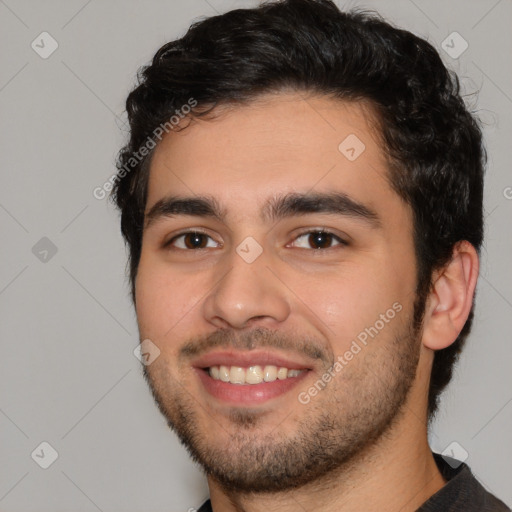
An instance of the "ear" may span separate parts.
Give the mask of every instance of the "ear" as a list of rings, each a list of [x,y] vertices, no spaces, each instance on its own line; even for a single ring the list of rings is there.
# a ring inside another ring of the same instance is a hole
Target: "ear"
[[[432,289],[427,300],[424,319],[423,344],[428,348],[435,350],[446,348],[454,342],[463,328],[471,311],[479,270],[479,260],[478,255],[473,245],[466,241],[460,241],[454,248],[451,260],[440,270],[434,273]]]

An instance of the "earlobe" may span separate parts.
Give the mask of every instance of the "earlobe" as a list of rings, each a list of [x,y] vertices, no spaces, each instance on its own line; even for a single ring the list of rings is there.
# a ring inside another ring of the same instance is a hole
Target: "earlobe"
[[[440,270],[435,273],[432,289],[428,298],[424,319],[423,344],[428,348],[435,350],[446,348],[454,342],[463,328],[471,311],[479,270],[479,260],[478,255],[473,245],[466,241],[460,241],[454,248],[451,260]]]

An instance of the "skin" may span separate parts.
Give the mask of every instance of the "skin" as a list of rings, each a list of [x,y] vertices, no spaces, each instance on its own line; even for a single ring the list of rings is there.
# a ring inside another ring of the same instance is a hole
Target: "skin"
[[[163,216],[146,224],[136,284],[136,308],[141,340],[149,339],[160,349],[160,356],[144,371],[160,409],[182,438],[186,427],[192,456],[202,463],[212,463],[233,476],[250,467],[237,488],[207,469],[213,511],[239,511],[344,510],[414,511],[444,485],[427,442],[427,395],[434,350],[443,349],[455,340],[469,314],[478,272],[478,255],[466,241],[455,246],[452,261],[434,274],[432,291],[427,299],[422,332],[414,333],[411,326],[416,286],[416,264],[412,233],[412,210],[391,188],[387,180],[387,166],[370,108],[360,103],[349,103],[317,96],[285,92],[265,96],[246,106],[223,110],[214,120],[195,120],[182,132],[171,132],[156,148],[151,164],[146,213],[166,195],[214,196],[226,213],[225,220],[193,216]],[[253,407],[235,406],[209,396],[183,350],[184,345],[213,349],[217,344],[247,353],[250,340],[258,348],[307,361],[310,371],[291,391]],[[264,202],[277,194],[325,192],[338,191],[372,209],[379,217],[379,226],[352,216],[312,213],[266,223],[259,215]],[[328,456],[336,460],[335,467],[323,474],[307,474],[299,487],[249,492],[250,475],[263,474],[270,464],[297,454],[308,460],[329,444],[335,448],[313,464],[320,469]],[[306,405],[297,400],[299,393],[307,391],[351,345],[352,341],[397,302],[402,310]],[[316,249],[302,233],[323,228],[348,241],[348,245],[332,242],[329,249]],[[196,229],[209,235],[207,248],[185,249],[183,237],[166,247],[165,243],[184,232]],[[352,162],[337,147],[351,133],[365,143],[365,150]],[[257,241],[263,252],[253,263],[247,263],[235,250],[249,236]],[[309,456],[303,439],[322,441]],[[308,359],[301,346],[313,347],[320,357]],[[257,472],[255,452],[265,460]],[[327,418],[334,428],[326,429]]]

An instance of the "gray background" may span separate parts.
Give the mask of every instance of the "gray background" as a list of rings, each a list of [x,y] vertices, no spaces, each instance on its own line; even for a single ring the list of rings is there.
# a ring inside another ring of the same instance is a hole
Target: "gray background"
[[[208,494],[205,482],[159,414],[141,376],[140,363],[132,353],[139,340],[125,277],[125,252],[119,231],[118,216],[106,200],[95,200],[91,190],[102,185],[114,171],[114,158],[126,135],[124,101],[135,80],[135,73],[163,43],[182,34],[195,18],[256,4],[239,0],[63,1],[0,0],[0,41],[1,177],[0,200],[1,251],[0,282],[0,332],[2,345],[0,395],[0,511],[19,512],[100,511],[184,511],[199,505]],[[511,358],[512,298],[511,248],[512,176],[510,172],[512,107],[512,0],[435,1],[403,0],[344,4],[372,6],[393,22],[429,39],[440,51],[445,61],[463,77],[464,91],[479,94],[467,97],[486,124],[485,133],[490,156],[485,195],[487,235],[478,290],[476,325],[444,401],[431,438],[431,447],[439,453],[455,440],[469,453],[467,462],[484,485],[512,506],[511,466],[512,386]],[[459,32],[470,46],[457,60],[448,56],[440,45],[453,30]],[[30,46],[42,31],[48,31],[60,46],[48,59],[42,59]],[[58,452],[58,459],[45,471],[30,456],[43,440]]]

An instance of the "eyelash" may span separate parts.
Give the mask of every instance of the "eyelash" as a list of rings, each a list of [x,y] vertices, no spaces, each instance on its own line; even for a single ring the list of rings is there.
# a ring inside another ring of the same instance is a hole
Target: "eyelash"
[[[296,240],[306,235],[321,233],[324,235],[331,236],[339,244],[324,249],[318,248],[309,248],[310,252],[312,250],[316,252],[324,252],[332,250],[339,246],[344,247],[349,246],[348,242],[331,231],[324,229],[312,229],[299,233],[294,240]],[[192,249],[186,249],[173,247],[173,242],[182,237],[191,234],[203,235],[213,240],[211,236],[204,232],[199,230],[195,230],[191,231],[187,231],[174,236],[169,241],[164,244],[164,248],[171,250],[192,251],[200,251],[208,249],[208,247]]]

